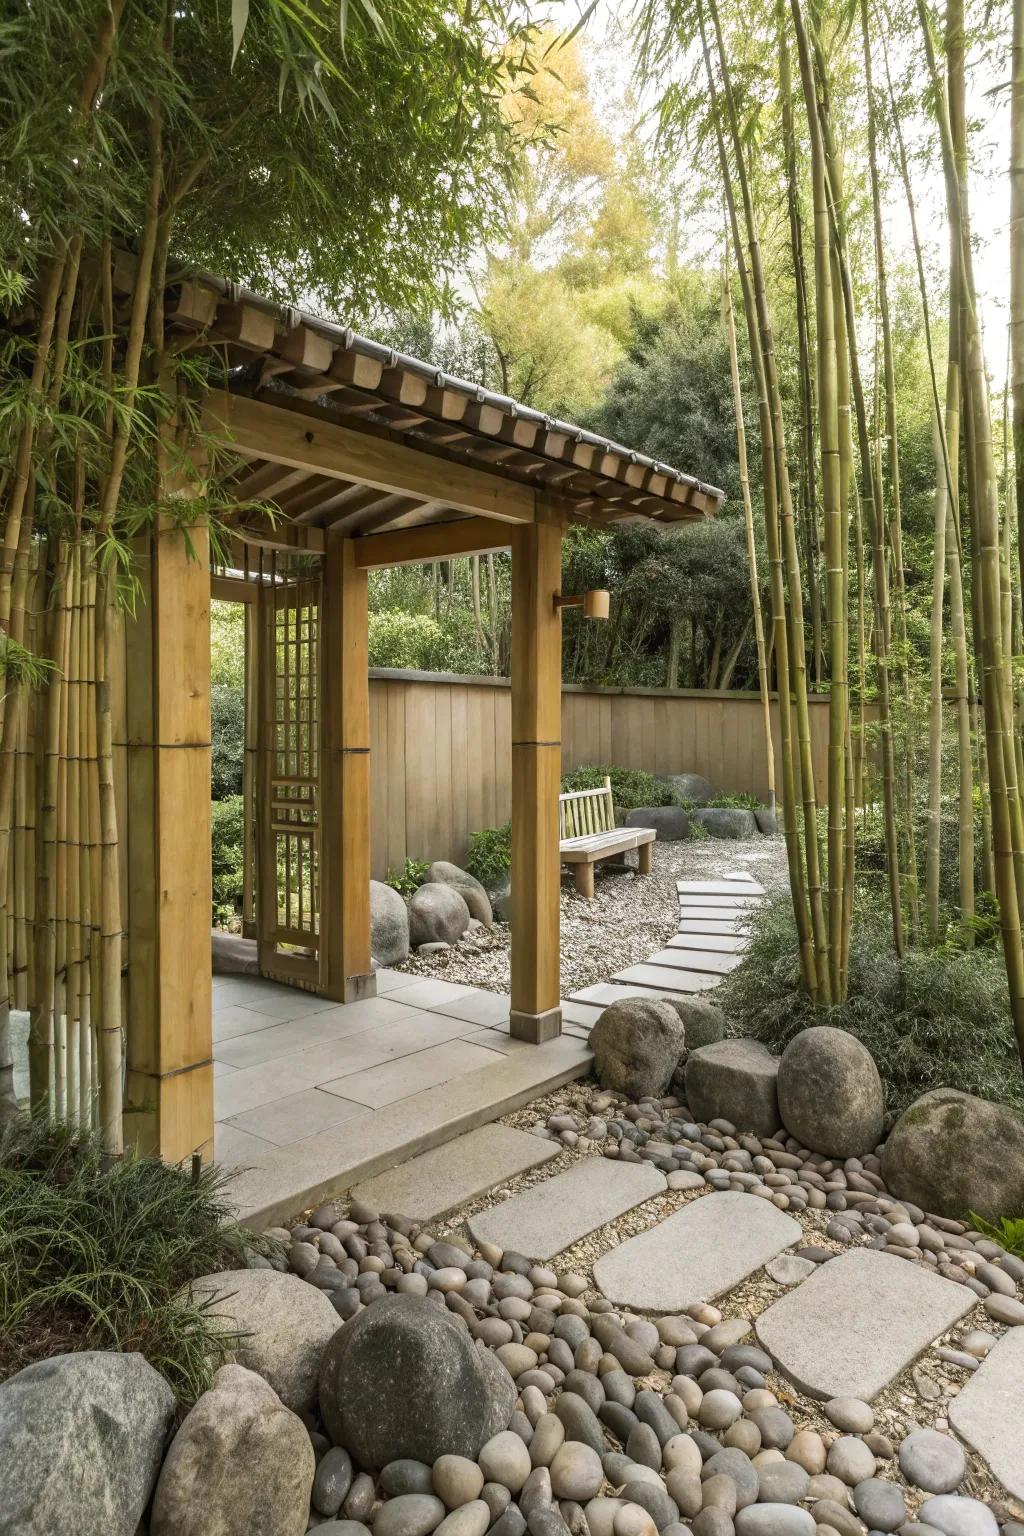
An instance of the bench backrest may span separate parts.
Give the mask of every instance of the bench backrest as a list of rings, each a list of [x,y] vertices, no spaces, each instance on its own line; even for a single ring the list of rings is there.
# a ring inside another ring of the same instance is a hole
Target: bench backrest
[[[602,788],[564,793],[559,795],[559,834],[561,840],[615,830],[615,825],[611,783],[610,778],[606,777]]]

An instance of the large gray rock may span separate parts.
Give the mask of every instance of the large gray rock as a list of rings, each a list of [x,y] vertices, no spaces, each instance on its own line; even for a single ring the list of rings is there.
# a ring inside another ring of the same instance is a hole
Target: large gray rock
[[[687,1060],[685,1072],[685,1094],[691,1114],[696,1121],[705,1123],[717,1118],[729,1120],[741,1130],[749,1130],[758,1135],[773,1135],[780,1125],[777,1085],[779,1061],[758,1041],[743,1038],[723,1040],[691,1052]]]
[[[258,975],[259,971],[257,944],[255,940],[214,928],[211,932],[212,970],[214,975]]]
[[[153,1489],[174,1413],[174,1394],[164,1378],[138,1353],[82,1352],[55,1356],[27,1367],[0,1385],[0,1528],[6,1536],[52,1536],[58,1532],[74,1532],[74,1536],[134,1536]]]
[[[776,812],[766,807],[757,807],[753,812],[758,831],[764,835],[775,835],[781,830]]]
[[[512,897],[510,876],[506,876],[498,886],[490,891],[489,896],[494,918],[504,923],[509,923],[511,919],[511,911]]]
[[[387,967],[400,965],[408,959],[410,947],[409,916],[406,904],[400,893],[386,883],[370,880],[371,954],[379,965]]]
[[[757,823],[753,811],[743,808],[721,807],[704,807],[693,812],[693,819],[695,823],[704,827],[708,835],[716,839],[747,840],[759,836]]]
[[[517,1395],[511,1375],[492,1352],[474,1343],[463,1321],[424,1298],[398,1295],[382,1298],[361,1312],[338,1332],[325,1354],[321,1368],[319,1400],[321,1415],[333,1442],[346,1448],[364,1469],[377,1470],[394,1460],[409,1458],[431,1465],[443,1454],[461,1455],[475,1460],[484,1442],[509,1426]]]
[[[410,899],[408,910],[409,916],[410,941],[413,946],[435,942],[456,943],[468,929],[470,918],[469,908],[462,894],[452,886],[439,882],[430,882],[420,886]]]
[[[678,800],[685,801],[695,806],[705,806],[714,796],[716,792],[712,783],[699,774],[687,773],[658,775],[658,781],[666,785]]]
[[[634,1100],[647,1095],[660,1095],[665,1092],[685,1048],[685,1028],[682,1020],[672,1004],[659,999],[628,998],[612,1004],[601,1013],[591,1032],[589,1044],[594,1054],[594,1071],[603,1088],[623,1094]]]
[[[686,1053],[724,1040],[728,1021],[722,1009],[708,999],[698,994],[692,994],[665,1000],[677,1013],[684,1025]]]
[[[185,1418],[168,1451],[157,1484],[150,1524],[150,1536],[302,1536],[307,1527],[315,1464],[312,1442],[302,1421],[283,1405],[265,1379],[240,1366],[227,1364],[218,1371],[212,1388],[202,1396]]]
[[[195,1280],[191,1287],[193,1299],[210,1302],[209,1316],[222,1330],[242,1335],[230,1350],[232,1360],[265,1378],[285,1406],[300,1414],[315,1404],[320,1363],[327,1345],[340,1326],[340,1320],[326,1293],[293,1275],[263,1268],[221,1272]]]
[[[471,874],[450,862],[436,861],[429,866],[426,875],[426,883],[438,883],[450,886],[461,894],[469,910],[471,916],[489,926],[493,920],[491,904],[484,886]]]
[[[803,1029],[784,1050],[778,1067],[778,1101],[782,1123],[795,1139],[809,1149],[829,1157],[851,1158],[873,1150],[882,1137],[884,1120],[884,1090],[876,1064],[867,1048],[849,1032],[826,1025]]]
[[[922,1095],[900,1117],[887,1140],[882,1157],[882,1176],[892,1194],[939,1215],[958,1218],[974,1211],[993,1222],[1002,1216],[1024,1216],[1024,1123],[1009,1108],[950,1088],[939,1088]]]
[[[643,828],[653,828],[657,833],[658,840],[665,842],[687,840],[690,835],[690,823],[686,811],[678,806],[632,808],[626,815],[624,825],[628,827]]]

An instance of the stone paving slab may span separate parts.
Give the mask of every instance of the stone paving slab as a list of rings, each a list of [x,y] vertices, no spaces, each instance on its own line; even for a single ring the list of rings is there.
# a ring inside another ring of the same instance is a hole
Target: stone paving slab
[[[953,1427],[984,1459],[995,1476],[1013,1496],[1024,1499],[1024,1327],[1015,1327],[1002,1337],[949,1405],[948,1414]]]
[[[760,1342],[799,1388],[820,1399],[850,1395],[870,1402],[929,1345],[977,1303],[972,1291],[888,1253],[862,1249],[842,1254],[820,1266],[811,1277],[763,1313],[755,1324]]]
[[[559,1155],[560,1146],[506,1125],[485,1125],[355,1186],[351,1194],[387,1214],[399,1214],[426,1222],[502,1183]]]
[[[666,966],[649,963],[633,966],[615,974],[616,981],[628,984],[633,983],[675,993],[693,993],[711,988],[719,984],[721,976],[680,969],[670,969]]]
[[[760,895],[748,894],[737,889],[735,894],[709,893],[679,893],[680,907],[697,906],[729,909],[752,910],[762,905],[763,899]]]
[[[571,1001],[594,1004],[601,1008],[606,1007],[613,1003],[631,998],[641,998],[649,1000],[653,997],[669,997],[676,995],[667,986],[659,990],[643,986],[634,986],[612,983],[596,983],[581,989],[572,995]]]
[[[736,907],[680,906],[680,920],[695,921],[712,921],[722,925],[718,931],[731,932],[741,931],[739,925],[746,914],[744,908]]]
[[[687,932],[680,932],[668,938],[669,947],[727,954],[737,954],[747,946],[748,941],[745,936],[733,934],[698,934]]]
[[[744,929],[732,918],[727,919],[696,917],[689,913],[681,917],[677,932],[682,933],[735,937],[746,943],[746,936]]]
[[[748,877],[739,878],[734,877],[713,881],[677,880],[676,884],[677,892],[681,895],[687,894],[744,895],[749,894],[743,887],[750,886],[750,895],[764,895],[764,888]]]
[[[649,1163],[612,1162],[602,1158],[588,1158],[576,1163],[572,1168],[468,1219],[470,1229],[476,1242],[489,1242],[541,1261],[552,1259],[581,1238],[667,1188],[664,1176]]]
[[[671,1313],[724,1294],[780,1252],[802,1238],[802,1229],[795,1220],[764,1199],[735,1191],[708,1194],[690,1203],[658,1225],[628,1240],[595,1262],[593,1271],[595,1282],[609,1301],[644,1311]]]
[[[723,975],[736,968],[742,961],[741,955],[678,947],[670,944],[668,948],[659,951],[648,958],[646,965],[700,973],[715,973]]]

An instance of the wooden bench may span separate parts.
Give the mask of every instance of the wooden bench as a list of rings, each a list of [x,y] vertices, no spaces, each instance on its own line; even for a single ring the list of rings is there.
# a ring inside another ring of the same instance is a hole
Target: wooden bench
[[[633,849],[637,849],[640,874],[650,873],[652,866],[652,845],[657,835],[655,829],[615,827],[611,780],[606,776],[603,788],[565,793],[559,796],[559,819],[560,853],[562,862],[573,866],[577,893],[586,898],[594,897],[594,866],[596,862],[615,857]]]

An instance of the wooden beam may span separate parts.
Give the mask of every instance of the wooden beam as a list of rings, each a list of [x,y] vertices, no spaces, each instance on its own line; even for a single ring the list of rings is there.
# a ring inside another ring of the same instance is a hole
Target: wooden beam
[[[514,531],[512,547],[512,700],[511,1035],[538,1044],[561,1033],[560,986],[560,873],[558,799],[561,767],[561,622],[554,600],[561,587],[562,516],[542,503],[538,505],[539,522]]]
[[[213,1087],[211,989],[210,662],[210,579],[207,530],[201,522],[190,524],[187,537],[165,513],[136,544],[141,595],[127,626],[128,825],[127,914],[128,935],[126,1139],[170,1162],[213,1151]],[[162,496],[203,494],[176,471],[161,481]]]
[[[310,525],[293,523],[282,517],[272,520],[268,515],[249,510],[241,513],[237,521],[230,524],[233,531],[245,542],[256,547],[282,551],[303,551],[313,553],[323,553],[325,546],[325,537],[322,529]]]
[[[443,502],[459,510],[512,523],[529,523],[533,521],[535,497],[533,489],[472,466],[443,459],[410,446],[282,406],[214,390],[207,397],[202,429],[237,451],[312,472],[377,487],[383,491]]]
[[[357,568],[366,570],[483,553],[510,547],[512,535],[509,529],[492,519],[469,517],[456,521],[440,522],[409,530],[399,530],[354,539],[354,558]]]
[[[319,992],[344,1003],[376,994],[370,951],[370,739],[368,655],[368,581],[366,572],[356,567],[352,540],[332,533],[328,536],[322,588],[320,629],[321,706],[320,863],[321,900]]]

